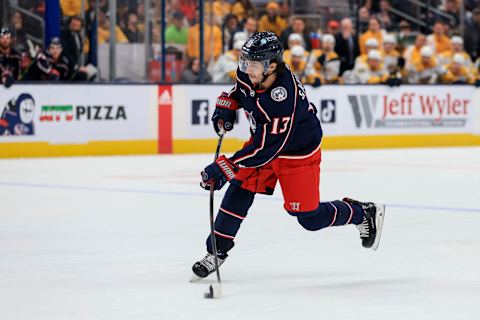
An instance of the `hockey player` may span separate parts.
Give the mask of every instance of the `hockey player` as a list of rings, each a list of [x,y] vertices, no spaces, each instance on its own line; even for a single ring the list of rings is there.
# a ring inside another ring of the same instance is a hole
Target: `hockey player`
[[[363,247],[376,249],[379,243],[384,215],[384,206],[368,202],[361,202],[346,198],[342,201],[320,202],[319,190],[322,130],[316,114],[317,110],[309,101],[303,86],[283,62],[283,48],[279,39],[274,33],[266,31],[254,34],[243,46],[237,73],[237,81],[234,87],[228,94],[224,93],[218,98],[215,111],[212,117],[213,126],[218,134],[231,130],[235,121],[236,111],[242,107],[249,120],[251,128],[251,139],[229,159],[223,155],[203,170],[201,186],[207,189],[213,188],[218,191],[229,181],[230,185],[222,201],[215,223],[216,245],[220,265],[224,262],[234,245],[234,239],[253,202],[256,193],[272,195],[278,180],[282,190],[284,201],[283,207],[292,216],[296,218],[301,226],[307,230],[314,231],[333,226],[353,224],[358,226]],[[206,240],[207,250],[205,257],[193,265],[194,279],[206,277],[215,270],[211,238]]]
[[[10,87],[19,77],[20,69],[20,55],[15,49],[11,47],[12,40],[11,39],[11,32],[6,28],[2,28],[0,31],[0,83],[6,87]]]

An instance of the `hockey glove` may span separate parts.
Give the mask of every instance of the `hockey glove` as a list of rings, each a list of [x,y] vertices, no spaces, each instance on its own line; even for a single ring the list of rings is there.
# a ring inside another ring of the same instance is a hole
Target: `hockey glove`
[[[229,181],[235,177],[236,172],[238,172],[238,168],[236,165],[223,155],[214,162],[206,167],[201,173],[202,181],[199,185],[206,190],[210,190],[210,187],[213,186],[214,190],[219,190]]]
[[[212,117],[212,121],[214,128],[215,132],[219,135],[232,130],[236,119],[236,111],[239,107],[238,102],[229,97],[227,93],[223,92],[217,99],[216,106],[214,113]]]

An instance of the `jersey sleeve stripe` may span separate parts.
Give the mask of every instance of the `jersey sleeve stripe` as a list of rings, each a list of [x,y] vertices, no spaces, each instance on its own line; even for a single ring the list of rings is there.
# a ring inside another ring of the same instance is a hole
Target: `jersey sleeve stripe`
[[[267,123],[265,123],[263,127],[262,141],[260,147],[256,149],[251,153],[239,158],[235,160],[234,161],[235,164],[239,164],[239,162],[252,157],[256,155],[259,151],[263,150],[265,144],[267,129]],[[262,163],[261,165],[255,166],[253,167],[258,167],[263,165]]]
[[[236,78],[238,82],[239,82],[250,90],[252,90],[252,88],[246,83],[239,79],[238,75],[237,78]]]
[[[268,121],[269,122],[271,122],[271,120],[267,113],[260,104],[259,99],[258,97],[257,99],[256,104],[258,108],[263,114]]]

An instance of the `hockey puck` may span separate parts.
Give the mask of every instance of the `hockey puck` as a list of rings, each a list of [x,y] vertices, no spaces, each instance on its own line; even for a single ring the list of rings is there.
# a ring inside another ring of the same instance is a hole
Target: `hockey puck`
[[[211,284],[208,288],[208,289],[204,294],[204,298],[210,299],[219,298],[221,297],[222,293],[221,286],[218,284]]]

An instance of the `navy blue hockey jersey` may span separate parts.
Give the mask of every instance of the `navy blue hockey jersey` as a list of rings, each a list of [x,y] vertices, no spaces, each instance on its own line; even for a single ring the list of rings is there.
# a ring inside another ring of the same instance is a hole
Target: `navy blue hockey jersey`
[[[322,136],[322,130],[316,114],[317,110],[313,104],[309,103],[304,87],[287,67],[283,72],[280,72],[271,87],[266,90],[255,90],[246,73],[237,70],[237,81],[234,88],[228,94],[242,106],[249,121],[252,135],[252,143],[235,153],[230,159],[240,167],[259,167],[268,163],[277,157],[298,156],[309,155],[320,147]]]

